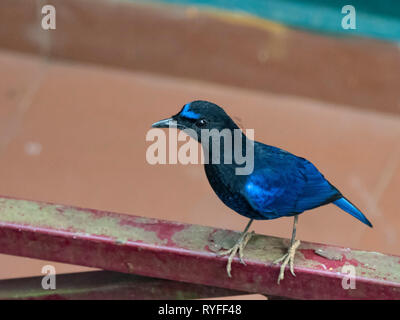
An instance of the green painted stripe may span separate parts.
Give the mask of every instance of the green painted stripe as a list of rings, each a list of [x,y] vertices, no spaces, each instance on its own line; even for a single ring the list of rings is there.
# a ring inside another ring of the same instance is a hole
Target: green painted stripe
[[[182,0],[151,0],[154,2],[160,2],[164,3],[220,9],[233,12],[242,12],[262,18],[271,20],[294,27],[319,32],[330,33],[340,35],[352,35],[375,38],[385,40],[400,42],[400,0],[288,0]],[[356,10],[356,30],[350,29],[346,30],[342,28],[341,24],[342,18],[346,15],[341,13],[343,5],[353,5]]]

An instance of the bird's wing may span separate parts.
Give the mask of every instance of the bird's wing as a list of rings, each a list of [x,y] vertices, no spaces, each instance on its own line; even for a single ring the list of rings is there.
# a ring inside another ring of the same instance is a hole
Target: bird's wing
[[[257,211],[263,213],[273,213],[278,214],[289,213],[293,213],[293,208],[299,196],[299,190],[304,184],[304,180],[296,178],[272,168],[265,168],[260,170],[255,170],[247,179],[244,189],[244,194],[251,207]],[[291,184],[294,187],[290,187]]]
[[[299,160],[298,169],[300,173],[304,178],[305,182],[304,188],[301,190],[300,195],[297,201],[296,205],[296,209],[303,211],[307,210],[329,203],[338,199],[342,196],[340,192],[326,179],[312,163],[307,160],[302,158],[298,158]]]
[[[282,157],[277,161],[267,161],[267,166],[254,170],[252,174],[247,178],[244,188],[244,194],[250,205],[259,212],[272,213],[279,215],[289,215],[302,212],[319,206],[335,200],[340,197],[340,193],[323,176],[312,163],[302,158],[289,154],[288,158],[283,160]]]

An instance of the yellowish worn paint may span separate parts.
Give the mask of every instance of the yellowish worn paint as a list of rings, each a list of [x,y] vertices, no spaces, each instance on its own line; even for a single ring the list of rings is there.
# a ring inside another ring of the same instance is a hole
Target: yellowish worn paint
[[[288,28],[282,24],[265,19],[261,18],[248,14],[244,12],[237,12],[227,11],[215,9],[211,9],[203,8],[200,10],[195,7],[189,7],[185,10],[188,17],[194,17],[201,13],[205,14],[224,21],[229,23],[241,25],[249,26],[261,29],[279,35],[283,35],[288,32]]]
[[[77,236],[99,235],[113,238],[117,242],[121,244],[127,241],[142,241],[146,243],[157,244],[163,244],[167,241],[159,239],[155,231],[149,231],[138,227],[122,224],[119,218],[107,215],[99,216],[89,210],[81,209],[65,206],[38,203],[30,201],[0,198],[0,224],[3,222],[21,225],[28,225],[32,228],[44,228],[49,227],[60,230],[73,232]],[[144,222],[142,217],[140,223]]]

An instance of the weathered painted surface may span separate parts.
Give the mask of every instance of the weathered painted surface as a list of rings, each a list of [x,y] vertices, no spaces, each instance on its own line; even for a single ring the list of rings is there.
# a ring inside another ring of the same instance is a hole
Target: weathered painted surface
[[[87,272],[57,275],[56,282],[56,289],[52,290],[43,290],[41,285],[43,277],[35,277],[4,280],[0,280],[0,299],[23,299],[38,300],[49,299],[53,300],[76,299],[82,300],[91,299],[136,300],[171,299],[175,300],[186,299],[196,299],[239,295],[247,293],[237,291],[201,285],[152,278],[107,271],[94,271]]]
[[[354,250],[318,244],[302,243],[296,255],[295,266],[296,278],[287,273],[281,284],[277,285],[279,266],[271,263],[285,252],[288,240],[260,235],[255,235],[249,242],[245,251],[245,265],[240,264],[236,258],[232,265],[232,279],[228,278],[225,269],[227,258],[216,256],[217,249],[229,247],[237,236],[237,232],[196,225],[192,225],[67,206],[12,199],[0,197],[0,253],[63,262],[121,272],[250,292],[262,293],[267,295],[306,299],[364,299],[400,299],[400,257],[386,255],[379,253]],[[354,266],[356,273],[356,289],[343,290],[342,281],[347,274],[342,268],[346,265]]]

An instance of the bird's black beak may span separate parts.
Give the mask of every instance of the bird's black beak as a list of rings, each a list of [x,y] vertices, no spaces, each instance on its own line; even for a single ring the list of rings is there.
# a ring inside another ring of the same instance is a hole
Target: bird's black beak
[[[169,119],[164,119],[154,123],[152,125],[153,128],[163,128],[176,127],[176,121],[173,120],[173,118],[167,118]]]

